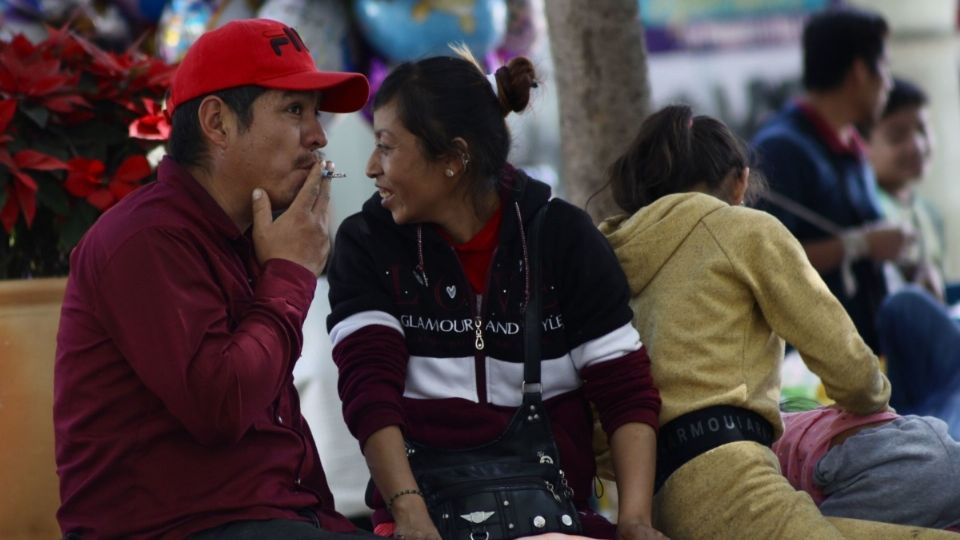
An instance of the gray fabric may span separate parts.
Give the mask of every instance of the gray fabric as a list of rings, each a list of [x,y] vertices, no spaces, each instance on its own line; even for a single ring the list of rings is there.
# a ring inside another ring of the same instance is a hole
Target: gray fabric
[[[949,436],[945,422],[932,417],[904,416],[882,425],[863,430],[832,449],[818,462],[813,481],[822,488],[826,498],[820,508],[824,515],[855,518],[937,528],[960,526],[960,444]]]

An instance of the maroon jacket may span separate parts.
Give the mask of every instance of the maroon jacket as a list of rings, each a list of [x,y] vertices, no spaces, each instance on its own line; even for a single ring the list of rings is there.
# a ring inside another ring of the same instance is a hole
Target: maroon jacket
[[[158,182],[139,189],[101,217],[72,253],[70,274],[61,317],[55,369],[54,423],[61,502],[57,517],[64,532],[78,532],[85,538],[182,538],[190,533],[240,519],[304,519],[297,510],[313,509],[326,529],[348,531],[354,527],[336,512],[311,434],[302,416],[291,373],[302,346],[302,324],[315,291],[315,275],[290,261],[272,260],[260,268],[251,243],[191,175],[168,158],[160,165]]]

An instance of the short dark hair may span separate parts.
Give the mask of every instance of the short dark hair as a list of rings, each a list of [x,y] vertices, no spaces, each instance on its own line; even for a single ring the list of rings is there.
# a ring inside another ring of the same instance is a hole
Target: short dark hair
[[[904,79],[894,77],[893,85],[888,95],[884,110],[879,119],[862,123],[857,125],[860,134],[865,138],[869,138],[873,130],[877,124],[877,120],[885,118],[902,110],[908,108],[920,108],[928,104],[928,96],[920,87]]]
[[[624,211],[631,214],[664,196],[689,191],[698,184],[705,183],[710,194],[726,199],[727,179],[731,173],[741,174],[751,161],[746,145],[723,122],[708,116],[694,116],[690,107],[685,105],[670,105],[647,117],[642,123],[638,134],[625,153],[611,165],[609,175],[614,201]],[[751,191],[762,188],[762,180],[755,176],[751,181]]]
[[[918,108],[926,106],[929,102],[928,95],[917,85],[907,80],[895,77],[893,83],[893,85],[888,95],[888,99],[881,117],[884,118],[901,110],[907,108]]]
[[[839,87],[856,60],[861,60],[875,73],[879,73],[879,62],[885,51],[885,40],[888,34],[889,28],[885,19],[877,13],[850,7],[845,7],[822,11],[811,16],[805,25],[803,33],[803,85],[807,90],[826,91]]]
[[[471,183],[468,191],[477,202],[480,195],[496,187],[496,179],[506,163],[511,143],[510,135],[504,117],[512,111],[519,112],[525,109],[529,102],[531,88],[536,85],[535,72],[532,63],[527,58],[517,57],[495,72],[499,93],[495,92],[478,65],[471,58],[439,56],[401,64],[394,69],[381,85],[373,101],[374,110],[390,103],[395,103],[398,117],[406,129],[416,136],[426,155],[433,160],[460,152],[453,140],[458,137],[466,141],[470,153],[466,179]]]
[[[259,86],[247,85],[214,92],[190,100],[177,106],[172,117],[172,127],[168,147],[168,154],[182,166],[205,167],[209,149],[200,129],[198,113],[201,102],[210,94],[221,98],[229,108],[237,114],[241,131],[245,131],[252,125],[253,119],[252,106],[256,99],[266,92],[267,88]]]

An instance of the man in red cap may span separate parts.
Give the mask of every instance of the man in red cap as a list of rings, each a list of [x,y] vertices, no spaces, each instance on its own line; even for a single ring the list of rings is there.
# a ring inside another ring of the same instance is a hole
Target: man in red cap
[[[302,325],[330,247],[327,228],[329,181],[314,151],[328,143],[319,119],[319,111],[348,112],[360,109],[368,98],[368,83],[361,74],[320,72],[294,29],[267,19],[235,21],[202,36],[189,50],[173,81],[168,107],[174,121],[168,155],[158,167],[158,181],[136,191],[100,218],[73,251],[57,346],[54,416],[61,501],[58,517],[64,535],[82,538],[243,538],[338,539],[364,535],[336,511],[311,433],[300,411],[291,371],[302,346]],[[274,220],[272,211],[287,210]]]

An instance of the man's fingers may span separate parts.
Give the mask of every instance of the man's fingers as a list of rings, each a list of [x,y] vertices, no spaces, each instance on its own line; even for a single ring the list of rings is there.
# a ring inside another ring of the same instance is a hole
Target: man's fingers
[[[317,161],[311,169],[303,185],[289,208],[297,207],[306,210],[313,208],[319,193],[319,188],[322,178],[323,167],[321,163]]]
[[[319,184],[319,188],[317,197],[313,204],[312,211],[316,214],[320,215],[321,218],[325,218],[326,214],[327,214],[331,197],[331,178],[322,178]]]
[[[272,223],[272,211],[269,197],[265,191],[261,188],[257,188],[252,192],[253,228],[255,232],[261,230]]]

